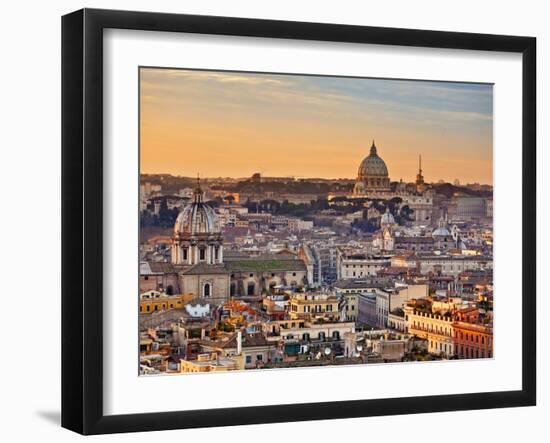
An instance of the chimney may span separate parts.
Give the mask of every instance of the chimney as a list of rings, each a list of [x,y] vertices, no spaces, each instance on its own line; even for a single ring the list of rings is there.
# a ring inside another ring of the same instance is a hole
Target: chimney
[[[240,329],[237,333],[237,353],[239,356],[242,352],[242,333]]]

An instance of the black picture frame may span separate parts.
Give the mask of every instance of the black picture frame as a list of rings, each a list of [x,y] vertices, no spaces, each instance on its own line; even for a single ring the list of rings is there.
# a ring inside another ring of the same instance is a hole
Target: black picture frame
[[[536,38],[526,37],[433,31],[207,16],[83,9],[64,16],[62,20],[62,426],[82,434],[96,434],[311,420],[525,406],[536,405],[536,102]],[[103,412],[103,343],[102,339],[103,231],[103,146],[103,31],[109,28],[324,41],[521,53],[523,66],[522,129],[523,186],[522,223],[523,256],[522,261],[522,389],[514,391],[312,403],[106,416]]]

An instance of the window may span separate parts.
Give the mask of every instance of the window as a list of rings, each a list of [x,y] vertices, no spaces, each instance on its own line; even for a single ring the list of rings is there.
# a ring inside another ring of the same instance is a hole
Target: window
[[[256,358],[258,361],[262,361],[263,359],[263,355],[261,354],[257,354]]]
[[[218,260],[219,256],[219,248],[220,247],[216,246],[214,252],[215,261],[216,260]]]
[[[183,248],[183,260],[187,260],[188,258],[188,250],[187,248]]]
[[[199,251],[199,259],[201,260],[205,260],[206,254],[206,250],[204,248],[200,248]]]
[[[203,296],[206,298],[211,296],[211,287],[210,283],[206,283],[203,288]]]
[[[249,364],[252,362],[252,357],[249,355],[247,355],[246,358],[246,363]]]
[[[247,295],[251,296],[254,295],[255,291],[255,284],[253,282],[249,282],[251,283],[248,283],[247,291]]]
[[[149,312],[150,312],[150,305],[147,305],[146,307],[146,311]]]

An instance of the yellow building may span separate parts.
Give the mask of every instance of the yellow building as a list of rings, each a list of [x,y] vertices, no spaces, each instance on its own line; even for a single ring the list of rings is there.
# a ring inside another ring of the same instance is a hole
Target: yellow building
[[[345,319],[349,321],[356,321],[358,316],[358,295],[353,293],[345,294],[344,295],[346,301],[345,308]]]
[[[338,309],[339,301],[338,297],[334,294],[330,293],[296,293],[291,296],[289,313],[291,319],[317,319],[321,318],[326,319],[336,319],[339,315]]]
[[[432,306],[429,304],[425,306],[416,306],[406,305],[404,308],[406,328],[408,333],[418,337],[428,339],[428,352],[443,355],[449,358],[455,354],[453,339],[453,319],[450,311],[432,311]]]
[[[180,359],[180,372],[183,373],[212,372],[217,372],[234,370],[243,369],[243,365],[239,361],[239,356],[232,358],[224,357],[217,353],[211,353],[199,354],[196,360],[188,360]]]
[[[140,294],[140,313],[149,313],[172,309],[182,309],[187,301],[190,299],[189,294],[169,295],[163,292],[152,290]]]

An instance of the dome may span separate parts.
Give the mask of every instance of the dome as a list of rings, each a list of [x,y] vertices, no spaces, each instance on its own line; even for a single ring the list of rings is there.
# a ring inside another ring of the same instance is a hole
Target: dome
[[[432,233],[432,237],[447,237],[451,236],[451,233],[448,228],[446,218],[445,220],[442,216],[439,221],[438,226]]]
[[[390,213],[388,208],[387,208],[385,213],[382,215],[380,223],[382,226],[387,225],[393,225],[395,222],[395,220],[392,214]]]
[[[377,153],[377,149],[373,141],[372,145],[370,149],[370,153],[361,163],[359,167],[358,175],[361,177],[369,176],[373,176],[388,177],[388,171],[385,163],[383,159],[379,157]]]
[[[439,227],[435,229],[432,234],[433,237],[446,237],[451,236],[451,234],[447,227]]]
[[[214,210],[208,205],[202,201],[202,190],[198,184],[194,192],[193,202],[185,206],[183,210],[179,213],[174,226],[174,234],[180,234],[191,235],[220,233],[220,229],[217,217]]]

